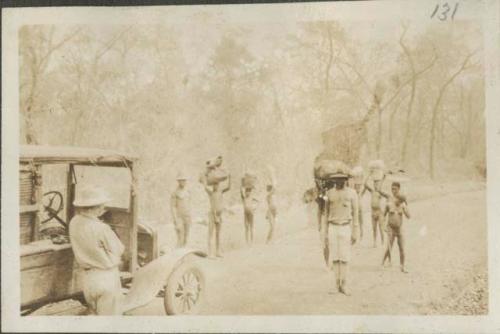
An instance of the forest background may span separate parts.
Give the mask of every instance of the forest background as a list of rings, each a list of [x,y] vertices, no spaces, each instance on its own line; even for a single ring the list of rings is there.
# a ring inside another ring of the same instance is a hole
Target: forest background
[[[322,134],[337,126],[361,120],[364,124],[363,149],[358,162],[365,167],[370,159],[383,159],[389,168],[404,169],[413,181],[431,184],[445,181],[484,180],[486,172],[484,97],[484,73],[481,26],[472,21],[457,21],[450,24],[384,21],[329,21],[232,24],[217,16],[201,12],[183,24],[144,25],[26,25],[19,30],[21,143],[96,147],[128,152],[139,157],[138,163],[141,217],[165,223],[169,220],[169,195],[176,185],[175,177],[180,169],[190,176],[190,186],[193,190],[195,210],[200,217],[206,214],[207,200],[198,180],[206,160],[222,154],[227,169],[232,173],[235,187],[246,170],[253,170],[262,179],[270,167],[275,171],[280,203],[285,209],[302,200],[302,193],[313,184],[312,171],[314,159],[323,149]],[[229,195],[229,205],[239,203],[239,194],[234,189]]]

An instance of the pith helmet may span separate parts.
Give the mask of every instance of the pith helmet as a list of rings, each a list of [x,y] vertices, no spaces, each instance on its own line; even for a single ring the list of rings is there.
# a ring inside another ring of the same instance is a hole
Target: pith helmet
[[[82,189],[78,193],[77,191],[75,200],[73,201],[73,205],[79,207],[90,207],[105,204],[111,201],[109,194],[103,189],[99,187],[93,186],[87,186]]]

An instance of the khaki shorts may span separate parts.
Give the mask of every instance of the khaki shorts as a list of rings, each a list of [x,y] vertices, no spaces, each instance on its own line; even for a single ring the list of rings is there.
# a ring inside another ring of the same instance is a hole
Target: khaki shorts
[[[118,315],[122,313],[121,304],[122,295],[121,294],[121,283],[118,268],[112,268],[114,269],[103,270],[97,269],[83,270],[81,271],[82,287],[85,299],[92,313],[99,315]]]
[[[349,262],[351,258],[351,240],[352,232],[350,224],[341,225],[329,223],[328,233],[329,237],[330,247],[330,261],[338,261]]]

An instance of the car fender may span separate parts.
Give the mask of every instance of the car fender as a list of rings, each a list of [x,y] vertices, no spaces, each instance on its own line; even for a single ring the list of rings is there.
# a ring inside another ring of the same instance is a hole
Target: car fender
[[[123,303],[123,313],[145,305],[155,298],[158,293],[165,285],[169,276],[189,255],[194,255],[200,257],[206,257],[205,253],[196,249],[178,248],[167,254],[160,256],[151,262],[138,269],[133,275],[131,288],[125,296]]]

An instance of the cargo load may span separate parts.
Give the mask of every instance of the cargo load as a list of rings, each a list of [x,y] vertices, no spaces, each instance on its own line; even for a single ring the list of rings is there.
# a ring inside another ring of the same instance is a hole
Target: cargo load
[[[369,162],[368,167],[370,171],[370,175],[373,180],[381,180],[384,178],[385,172],[385,165],[383,161],[381,160],[373,160]]]
[[[213,185],[220,182],[224,181],[228,178],[229,174],[225,169],[221,168],[215,168],[217,169],[212,169],[207,172],[206,175],[206,179],[207,185]]]
[[[343,174],[347,176],[350,175],[350,170],[348,166],[344,162],[337,160],[323,159],[325,160],[319,160],[315,162],[314,169],[314,175],[316,179],[327,179],[331,177],[336,174]]]
[[[363,169],[361,166],[357,166],[353,168],[351,172],[354,184],[363,184],[364,182],[364,176]]]
[[[246,172],[242,178],[242,187],[247,188],[255,188],[257,183],[257,177],[254,173],[250,172]]]

